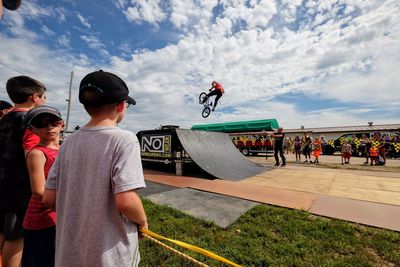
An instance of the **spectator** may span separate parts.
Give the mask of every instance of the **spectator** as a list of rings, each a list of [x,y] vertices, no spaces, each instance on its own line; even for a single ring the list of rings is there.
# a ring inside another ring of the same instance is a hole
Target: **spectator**
[[[362,153],[366,160],[364,163],[364,164],[368,164],[369,158],[369,150],[371,146],[371,142],[370,141],[365,134],[363,134],[361,140],[360,149]]]
[[[276,162],[274,166],[279,166],[279,160],[278,153],[281,158],[282,162],[281,168],[282,167],[286,166],[286,159],[284,155],[283,144],[284,137],[285,135],[283,132],[283,128],[281,127],[279,127],[277,133],[275,133],[273,134],[274,140],[274,154],[275,160]]]
[[[373,164],[377,165],[379,153],[378,152],[378,148],[377,148],[373,146],[372,145],[369,152],[370,158],[370,165],[375,165]]]
[[[22,229],[22,225],[25,214],[31,195],[29,176],[24,155],[38,143],[39,138],[26,129],[25,120],[26,112],[32,108],[44,104],[46,97],[45,93],[46,89],[43,84],[38,81],[26,76],[18,76],[9,79],[6,85],[6,89],[10,99],[14,103],[14,107],[0,119],[0,146],[2,150],[0,154],[0,232],[1,255],[3,266],[19,266],[20,264],[23,246]]]
[[[356,135],[354,134],[353,134],[350,140],[350,143],[352,147],[352,153],[356,151],[358,151],[357,146],[357,139],[358,139]]]
[[[297,134],[294,140],[294,150],[296,158],[296,162],[300,162],[301,160],[301,155],[302,141],[298,135]]]
[[[31,182],[32,195],[23,224],[24,232],[24,245],[22,257],[22,267],[29,267],[40,266],[43,267],[54,267],[55,245],[55,231],[56,215],[54,211],[49,209],[42,204],[45,182],[49,171],[58,153],[60,133],[64,125],[60,113],[57,109],[46,106],[42,106],[31,109],[27,114],[27,125],[40,139],[40,143],[37,145],[28,153],[26,158]]]
[[[308,162],[312,163],[311,159],[311,155],[312,143],[311,137],[309,137],[307,133],[304,133],[304,144],[303,153],[305,157],[305,163],[309,163]]]
[[[326,148],[327,142],[324,137],[324,136],[321,135],[320,138],[322,149],[322,154],[324,154],[325,156],[326,152]]]
[[[316,137],[313,143],[314,151],[314,163],[319,163],[319,157],[322,151],[322,144],[318,137]]]
[[[289,154],[291,142],[291,138],[290,137],[286,137],[285,140],[284,146],[285,150],[285,153],[288,154]]]
[[[389,147],[389,143],[385,141],[387,140],[386,139],[382,139],[382,143],[379,145],[378,150],[378,165],[385,165],[386,163],[386,154]]]
[[[347,139],[344,142],[343,146],[342,144],[342,165],[344,159],[344,164],[349,164],[350,162],[350,158],[352,153],[352,149],[351,145]]]
[[[79,99],[90,116],[90,121],[66,139],[61,147],[57,158],[49,174],[43,200],[46,205],[56,208],[57,216],[56,249],[55,267],[74,266],[138,266],[140,259],[138,239],[140,227],[147,227],[147,218],[141,201],[135,190],[145,187],[140,155],[140,148],[138,140],[134,133],[118,128],[117,124],[123,120],[128,106],[136,102],[128,96],[129,92],[127,85],[117,76],[109,72],[97,71],[85,76],[80,83],[79,92]]]

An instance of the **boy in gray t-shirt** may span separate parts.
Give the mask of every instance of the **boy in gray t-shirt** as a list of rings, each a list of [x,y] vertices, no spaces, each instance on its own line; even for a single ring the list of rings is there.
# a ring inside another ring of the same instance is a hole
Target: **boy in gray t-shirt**
[[[113,74],[99,70],[89,74],[82,79],[80,86],[79,99],[91,117],[90,121],[86,125],[66,139],[61,147],[57,158],[48,176],[43,201],[45,205],[56,208],[57,218],[56,247],[55,266],[137,266],[140,260],[138,245],[139,227],[147,227],[147,218],[140,199],[135,190],[145,187],[138,140],[134,133],[120,129],[116,126],[124,117],[127,105],[136,103],[129,95],[129,91],[126,84],[118,77]]]

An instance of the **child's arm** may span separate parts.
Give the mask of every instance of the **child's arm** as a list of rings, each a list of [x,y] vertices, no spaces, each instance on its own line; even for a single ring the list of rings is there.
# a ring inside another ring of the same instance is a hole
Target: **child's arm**
[[[39,150],[31,150],[27,157],[27,165],[29,173],[32,193],[33,196],[40,200],[42,199],[44,191],[45,179],[44,166],[46,162],[46,158],[43,152]]]
[[[123,192],[116,194],[116,205],[118,209],[128,220],[133,222],[137,224],[139,228],[147,228],[147,218],[141,201],[135,190],[131,190]]]
[[[45,188],[43,195],[42,203],[47,207],[51,209],[55,210],[56,200],[56,191],[55,189],[51,189]]]

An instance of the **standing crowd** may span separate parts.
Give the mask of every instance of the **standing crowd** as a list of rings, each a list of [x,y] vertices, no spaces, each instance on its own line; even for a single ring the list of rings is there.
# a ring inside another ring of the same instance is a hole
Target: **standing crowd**
[[[366,158],[364,164],[375,165],[385,165],[388,155],[392,156],[400,150],[400,140],[399,133],[392,136],[387,135],[382,135],[378,132],[375,132],[370,139],[364,133],[361,138],[357,138],[354,134],[352,138],[340,138],[340,149],[342,164],[349,164],[351,156],[355,154]],[[276,163],[275,166],[279,166],[279,156],[281,159],[283,164],[280,166],[286,166],[286,161],[285,154],[295,153],[295,162],[300,164],[302,155],[304,156],[304,163],[312,163],[319,164],[319,159],[321,154],[329,154],[328,149],[334,149],[334,145],[327,142],[323,136],[312,138],[305,132],[303,137],[296,135],[293,140],[291,137],[284,137],[285,135],[282,128],[278,128],[277,132],[270,135],[273,139],[274,155]]]
[[[60,133],[65,126],[60,113],[56,108],[44,105],[46,101],[46,88],[44,84],[28,76],[11,77],[6,84],[7,93],[13,104],[1,100],[0,127],[0,145],[2,149],[0,157],[0,267],[35,266],[137,266],[140,260],[138,245],[138,239],[142,237],[139,228],[147,228],[147,219],[142,203],[135,190],[145,187],[138,140],[135,134],[118,128],[117,124],[122,121],[129,106],[137,103],[129,95],[129,90],[124,81],[112,73],[101,71],[96,71],[84,76],[79,87],[79,100],[90,117],[89,122],[71,135],[60,145]]]

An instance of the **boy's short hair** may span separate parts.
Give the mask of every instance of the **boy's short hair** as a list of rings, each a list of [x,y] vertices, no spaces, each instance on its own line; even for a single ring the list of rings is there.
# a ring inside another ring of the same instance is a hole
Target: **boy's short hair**
[[[113,111],[115,107],[115,103],[111,103],[113,104],[107,104],[99,106],[84,105],[84,108],[90,116],[93,116],[106,113],[109,113]]]
[[[98,107],[120,102],[125,101],[130,104],[135,105],[136,101],[129,96],[129,90],[125,82],[117,76],[111,73],[100,70],[88,74],[83,78],[80,84],[79,91],[79,101],[86,107]]]
[[[27,76],[17,76],[9,79],[6,84],[6,89],[9,96],[12,101],[17,104],[24,103],[28,100],[30,96],[36,93],[41,96],[46,92],[46,87],[40,82],[34,79]]]

